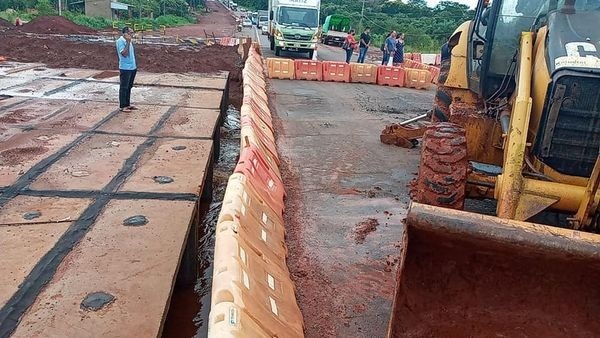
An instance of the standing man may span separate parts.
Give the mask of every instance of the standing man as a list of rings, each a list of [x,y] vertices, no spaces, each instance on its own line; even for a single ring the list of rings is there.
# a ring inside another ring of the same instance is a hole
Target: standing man
[[[120,80],[119,99],[120,107],[120,111],[126,111],[137,110],[137,108],[131,105],[130,101],[131,91],[137,71],[137,67],[133,43],[132,44],[133,30],[127,26],[122,29],[122,35],[116,42],[116,47],[119,60]]]
[[[359,52],[358,63],[364,63],[368,49],[370,46],[371,40],[370,31],[370,27],[366,27],[363,33],[361,34],[360,39],[360,48]]]
[[[383,58],[382,65],[387,65],[391,57],[392,59],[397,48],[396,47],[397,42],[396,39],[396,32],[392,31],[388,37],[386,39],[384,45],[384,53]]]

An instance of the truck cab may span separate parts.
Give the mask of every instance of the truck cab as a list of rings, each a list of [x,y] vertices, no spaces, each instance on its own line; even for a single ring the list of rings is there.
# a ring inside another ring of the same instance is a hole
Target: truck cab
[[[282,51],[287,51],[303,53],[307,53],[311,59],[319,41],[319,22],[320,0],[269,0],[269,31],[270,47],[278,57]]]

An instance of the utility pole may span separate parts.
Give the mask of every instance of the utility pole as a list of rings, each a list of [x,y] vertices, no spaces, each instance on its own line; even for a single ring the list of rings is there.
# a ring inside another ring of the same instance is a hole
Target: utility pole
[[[363,0],[362,3],[361,17],[360,22],[360,31],[362,32],[364,30],[363,23],[364,16],[365,2],[367,0]]]
[[[61,0],[58,0],[58,8],[59,16],[62,16],[62,13]]]

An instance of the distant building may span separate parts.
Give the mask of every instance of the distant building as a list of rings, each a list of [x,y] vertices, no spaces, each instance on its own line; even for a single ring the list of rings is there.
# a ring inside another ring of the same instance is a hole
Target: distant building
[[[85,0],[85,14],[89,16],[106,17],[104,18],[114,19],[123,17],[127,17],[127,18],[131,16],[131,7],[133,6],[124,3],[108,0]]]

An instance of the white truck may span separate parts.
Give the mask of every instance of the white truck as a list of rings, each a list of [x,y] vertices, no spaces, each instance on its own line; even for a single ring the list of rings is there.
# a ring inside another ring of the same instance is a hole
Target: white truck
[[[282,51],[288,51],[306,53],[312,58],[320,37],[319,25],[320,5],[320,0],[269,0],[269,28],[268,33],[270,41],[270,49],[275,51],[275,55],[279,56]]]

